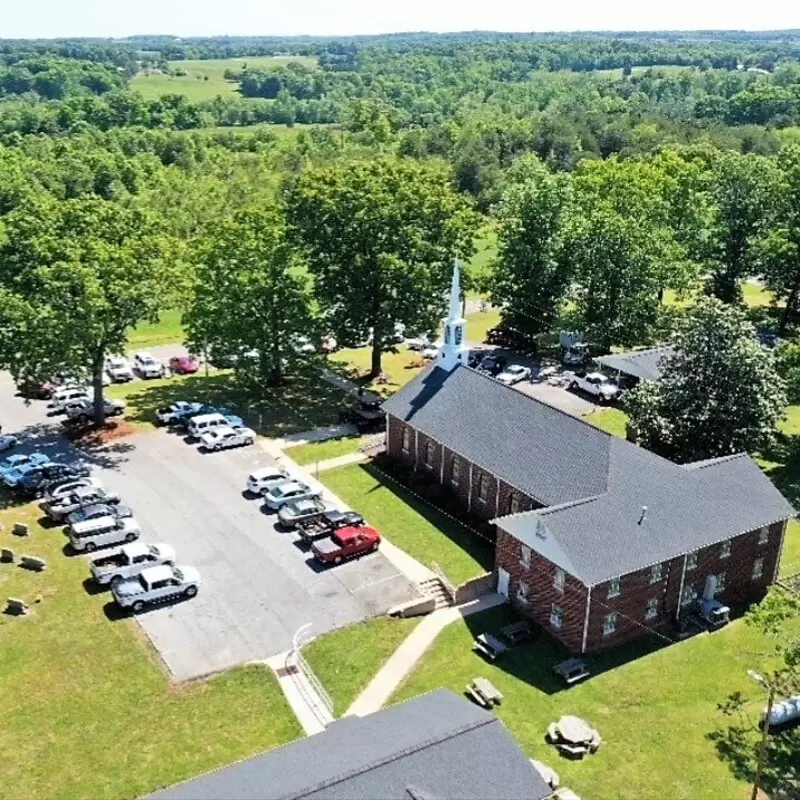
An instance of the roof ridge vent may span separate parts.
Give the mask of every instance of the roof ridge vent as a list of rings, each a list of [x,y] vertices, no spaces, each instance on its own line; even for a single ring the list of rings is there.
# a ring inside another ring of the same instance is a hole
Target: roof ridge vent
[[[642,525],[645,520],[646,520],[648,508],[646,505],[642,505],[640,517],[637,524]]]

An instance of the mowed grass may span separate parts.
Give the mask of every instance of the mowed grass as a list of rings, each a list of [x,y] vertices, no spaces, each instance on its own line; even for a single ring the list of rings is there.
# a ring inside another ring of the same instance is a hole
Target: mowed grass
[[[157,323],[143,323],[132,330],[128,338],[128,342],[130,350],[138,350],[166,344],[181,343],[184,339],[184,331],[181,321],[182,311],[176,309],[163,312]]]
[[[191,101],[200,102],[213,99],[217,96],[238,96],[238,82],[225,80],[224,73],[228,70],[239,72],[246,66],[251,69],[265,69],[282,66],[294,61],[309,67],[316,66],[317,58],[304,56],[278,57],[263,56],[232,59],[194,60],[174,61],[170,62],[170,69],[186,71],[186,75],[170,75],[157,72],[140,72],[131,81],[131,87],[147,99],[156,99],[165,94],[181,94]]]
[[[426,566],[436,562],[454,584],[458,585],[492,569],[494,560],[492,544],[481,539],[471,531],[414,496],[371,464],[359,464],[326,471],[320,474],[320,480],[347,504],[360,513],[390,541]]]
[[[303,648],[303,655],[333,700],[335,717],[343,715],[360,693],[418,623],[418,619],[399,619],[383,617],[359,623],[319,637]]]
[[[361,446],[367,441],[368,437],[355,435],[336,438],[318,442],[313,442],[290,447],[284,452],[296,463],[300,465],[308,465],[334,458],[358,452]]]
[[[109,593],[89,593],[82,583],[88,576],[87,562],[79,557],[68,558],[61,553],[65,540],[60,528],[44,530],[36,522],[38,509],[32,505],[0,511],[2,546],[46,558],[47,570],[33,574],[13,564],[0,564],[0,595],[22,598],[32,606],[32,613],[24,617],[0,615],[0,730],[0,797],[11,798],[107,798],[136,797],[301,737],[301,732],[271,672],[263,667],[238,668],[208,681],[173,686],[134,619],[106,615]],[[31,536],[22,541],[8,532],[17,520],[31,523]]]
[[[747,669],[777,666],[772,644],[760,633],[740,620],[713,634],[705,634],[647,653],[664,642],[655,639],[588,658],[593,677],[568,689],[554,678],[551,667],[565,656],[559,644],[543,635],[539,640],[513,649],[507,656],[492,665],[471,651],[474,636],[481,632],[499,633],[500,627],[515,618],[506,606],[462,619],[444,629],[390,702],[407,699],[443,686],[459,694],[477,675],[486,677],[504,694],[504,701],[495,710],[527,755],[551,765],[561,776],[561,782],[586,798],[641,800],[712,800],[747,797],[747,779],[735,777],[733,769],[718,753],[713,738],[739,719],[724,716],[717,707],[733,692],[740,691],[747,700],[746,710],[755,721],[764,701],[763,690],[747,677]],[[597,728],[604,742],[597,753],[578,762],[562,758],[544,739],[548,724],[565,714],[579,715]],[[746,756],[755,755],[759,734],[754,724],[745,735]]]
[[[609,408],[597,409],[584,415],[583,419],[590,424],[613,435],[624,439],[626,435],[626,426],[629,419],[629,415],[621,409],[610,407]]]

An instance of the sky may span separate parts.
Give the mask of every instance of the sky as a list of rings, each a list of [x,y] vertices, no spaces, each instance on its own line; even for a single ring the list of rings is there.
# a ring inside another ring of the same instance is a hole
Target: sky
[[[795,0],[643,0],[327,0],[175,0],[0,0],[0,38],[26,38],[79,36],[122,37],[137,34],[170,34],[184,36],[243,35],[345,35],[427,30],[436,32],[476,30],[515,31],[745,29],[754,30],[800,28],[800,4]]]

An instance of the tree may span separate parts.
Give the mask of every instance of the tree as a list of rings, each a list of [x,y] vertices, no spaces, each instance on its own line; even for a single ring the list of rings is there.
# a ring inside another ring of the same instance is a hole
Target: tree
[[[743,311],[709,297],[697,305],[687,316],[675,340],[674,354],[662,360],[662,378],[657,382],[643,382],[627,396],[626,405],[645,447],[679,462],[686,462],[747,451],[761,450],[771,443],[786,405],[785,384],[777,373],[772,355],[757,342],[754,330]]]
[[[491,267],[488,285],[492,303],[501,307],[501,325],[532,336],[551,329],[570,284],[572,273],[570,263],[564,257],[563,237],[565,224],[571,201],[570,181],[566,176],[552,174],[535,155],[521,157],[509,174],[509,182],[497,211],[500,222],[498,237],[498,254]]]
[[[0,359],[17,379],[44,379],[61,370],[79,374],[89,370],[94,391],[94,411],[96,424],[104,424],[102,385],[105,355],[124,351],[129,330],[142,321],[156,321],[159,311],[173,304],[179,268],[172,242],[162,233],[160,224],[142,209],[88,197],[61,201],[43,199],[21,205],[5,217],[5,237],[0,246],[0,282],[6,301],[0,308],[0,327],[5,326],[5,334],[0,341]]]
[[[728,303],[741,302],[741,281],[757,272],[755,245],[759,237],[768,229],[773,218],[781,176],[772,160],[766,157],[752,154],[723,153],[712,160],[712,177],[710,191],[714,212],[711,232],[710,253],[711,275],[708,287],[709,293]]]
[[[250,351],[258,351],[257,369],[260,382],[273,385],[283,380],[284,364],[296,358],[295,344],[298,336],[311,334],[314,326],[307,283],[296,255],[286,240],[286,224],[282,211],[273,205],[241,210],[232,218],[210,228],[194,249],[195,279],[191,301],[184,318],[190,343],[199,351],[211,350],[237,356],[237,364],[245,367],[249,364],[243,356]]]
[[[780,172],[779,197],[776,224],[762,240],[758,251],[762,274],[766,287],[774,293],[776,301],[784,301],[784,306],[779,323],[779,334],[783,333],[789,321],[795,317],[800,307],[800,144],[786,146],[778,155],[777,162]]]
[[[411,332],[434,330],[444,310],[454,256],[470,256],[475,218],[465,199],[453,191],[450,175],[439,165],[383,158],[365,162],[355,162],[308,170],[287,193],[287,209],[294,239],[303,249],[315,281],[315,295],[338,342],[353,345],[372,337],[371,375],[380,374],[382,353],[391,347],[396,325],[403,324]]]

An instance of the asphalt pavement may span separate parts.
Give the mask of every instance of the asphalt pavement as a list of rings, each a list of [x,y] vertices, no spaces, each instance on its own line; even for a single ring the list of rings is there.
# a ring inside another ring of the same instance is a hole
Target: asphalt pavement
[[[60,417],[48,417],[45,401],[27,403],[17,396],[9,375],[0,372],[0,421],[6,431],[21,432],[25,439],[21,449],[41,449],[62,460],[84,459],[94,465],[94,473],[132,507],[147,542],[167,541],[177,549],[177,562],[197,567],[202,577],[198,597],[144,612],[136,617],[176,680],[190,679],[288,650],[296,629],[310,622],[314,636],[386,611],[392,606],[414,596],[413,587],[380,552],[330,568],[318,565],[306,550],[298,546],[295,534],[275,530],[274,516],[263,513],[260,502],[243,496],[244,483],[249,470],[272,463],[271,457],[259,446],[205,455],[179,435],[167,430],[144,432],[91,451],[77,451],[59,432]],[[109,624],[120,618],[109,598]]]

